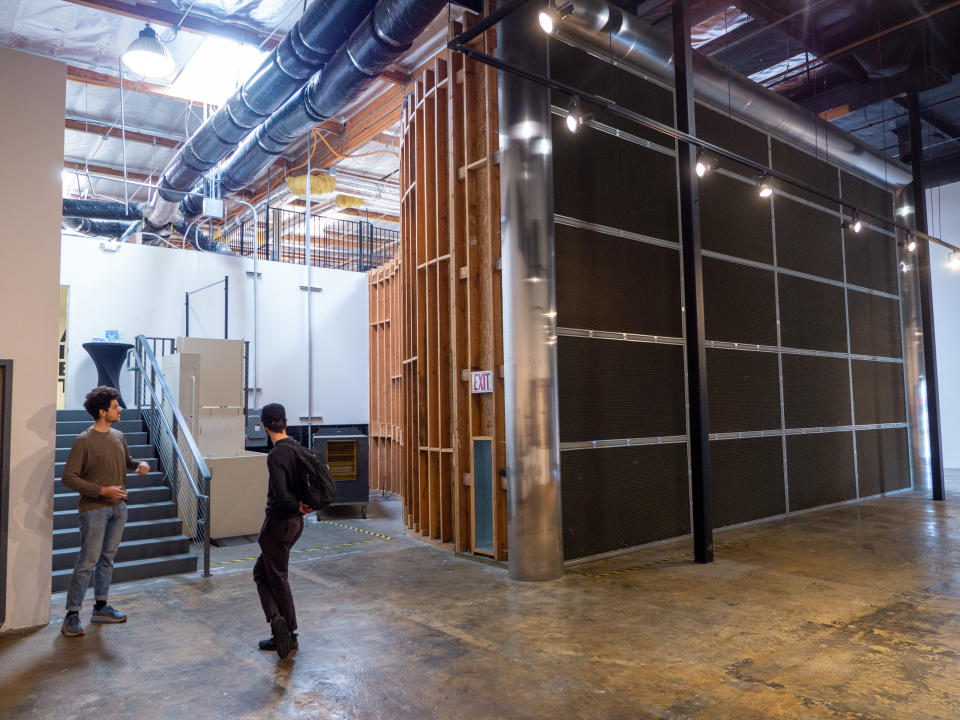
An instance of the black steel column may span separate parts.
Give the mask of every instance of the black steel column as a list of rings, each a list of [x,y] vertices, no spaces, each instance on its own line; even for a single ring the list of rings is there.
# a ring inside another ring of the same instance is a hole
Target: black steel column
[[[921,325],[923,336],[924,372],[929,433],[931,477],[933,500],[945,500],[937,369],[930,256],[929,242],[923,238],[917,238],[917,259]],[[910,152],[913,175],[913,191],[915,226],[922,232],[927,233],[925,190],[923,175],[923,151],[919,99],[917,93],[909,93],[908,104],[910,131]]]
[[[694,550],[695,561],[701,563],[713,562],[712,518],[705,337],[703,321],[704,311],[698,180],[696,173],[697,147],[689,143],[678,140],[678,159],[680,179],[681,249],[682,255],[686,333],[686,353],[689,414],[688,432],[690,452]],[[674,0],[672,10],[675,75],[675,95],[678,130],[696,136],[688,0]]]
[[[228,316],[229,296],[229,292],[228,288],[229,284],[229,276],[225,276],[224,279],[224,339],[228,339]]]

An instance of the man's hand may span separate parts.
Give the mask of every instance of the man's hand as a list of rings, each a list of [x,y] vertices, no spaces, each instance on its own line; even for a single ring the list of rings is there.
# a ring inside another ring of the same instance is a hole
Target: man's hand
[[[146,462],[141,461],[138,466],[136,473],[140,475],[144,475],[150,472],[150,465]]]
[[[99,496],[112,500],[123,500],[127,498],[127,492],[120,486],[108,486],[100,488]]]
[[[299,502],[299,512],[304,515],[312,512],[313,510],[302,502]]]

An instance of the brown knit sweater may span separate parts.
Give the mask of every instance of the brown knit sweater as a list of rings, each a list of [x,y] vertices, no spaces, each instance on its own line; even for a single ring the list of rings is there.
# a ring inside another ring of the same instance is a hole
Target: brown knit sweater
[[[126,489],[125,479],[127,471],[135,471],[140,463],[131,458],[123,433],[112,428],[107,432],[100,432],[91,427],[81,433],[73,443],[64,470],[62,478],[63,484],[80,494],[79,512],[106,507],[117,504],[122,501],[115,501],[99,495],[100,487],[119,486]]]

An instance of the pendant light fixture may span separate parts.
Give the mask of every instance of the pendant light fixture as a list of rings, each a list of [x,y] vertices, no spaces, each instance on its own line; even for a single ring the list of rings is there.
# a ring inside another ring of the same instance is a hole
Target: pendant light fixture
[[[147,77],[157,78],[170,76],[175,68],[175,63],[169,52],[148,22],[145,27],[131,44],[122,57],[123,64],[133,73]]]

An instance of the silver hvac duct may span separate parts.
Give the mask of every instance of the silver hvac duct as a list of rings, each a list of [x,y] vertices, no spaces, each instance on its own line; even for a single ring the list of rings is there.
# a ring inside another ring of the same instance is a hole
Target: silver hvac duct
[[[775,93],[734,72],[729,72],[715,61],[703,55],[694,53],[694,87],[696,98],[721,108],[761,129],[781,138],[832,163],[890,185],[903,186],[913,181],[909,168]],[[572,0],[568,5],[571,12],[558,26],[557,35],[562,39],[672,86],[674,79],[672,37],[604,0]]]
[[[325,65],[374,5],[374,0],[314,0],[293,27],[245,83],[220,109],[201,126],[165,168],[157,191],[144,209],[144,218],[149,227],[159,227],[178,222],[177,212],[180,201],[201,179],[204,173],[211,169]]]

